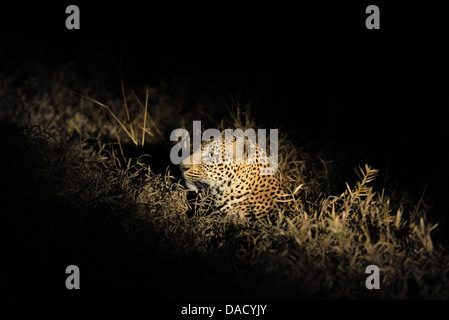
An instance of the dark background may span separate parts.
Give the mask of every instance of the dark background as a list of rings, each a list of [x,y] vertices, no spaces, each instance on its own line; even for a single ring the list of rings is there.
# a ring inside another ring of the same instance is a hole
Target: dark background
[[[309,3],[296,5],[286,3],[253,5],[229,2],[209,4],[149,3],[96,4],[79,2],[81,14],[81,30],[65,29],[65,8],[69,3],[46,5],[42,3],[7,5],[2,7],[1,31],[3,42],[0,58],[5,62],[17,61],[18,69],[26,60],[31,65],[55,66],[69,60],[74,61],[91,77],[103,77],[104,64],[122,63],[129,84],[142,82],[158,84],[161,79],[180,74],[193,78],[196,84],[214,92],[217,101],[226,99],[232,94],[243,100],[256,101],[256,118],[266,118],[290,131],[300,143],[320,139],[332,139],[341,143],[347,150],[356,151],[376,167],[384,168],[388,165],[392,172],[403,171],[402,177],[410,187],[421,193],[427,180],[443,173],[434,171],[440,166],[446,169],[447,153],[447,69],[446,28],[443,17],[444,8],[431,4],[398,3],[394,5],[378,3],[381,13],[381,30],[365,29],[366,3],[350,4]]]
[[[447,45],[448,31],[442,6],[431,3],[376,3],[380,8],[381,30],[365,29],[365,7],[373,3],[335,4],[320,2],[308,3],[244,4],[237,2],[217,2],[206,4],[133,2],[95,4],[79,2],[46,5],[42,2],[0,5],[0,72],[7,75],[11,68],[22,68],[32,76],[36,69],[54,69],[68,61],[74,61],[86,78],[95,77],[109,84],[111,73],[121,62],[129,88],[142,83],[157,85],[163,80],[174,82],[177,76],[191,80],[200,91],[208,91],[226,115],[224,102],[231,95],[255,102],[254,116],[289,132],[292,139],[299,144],[332,144],[335,152],[343,154],[348,167],[368,162],[419,198],[426,187],[426,201],[435,207],[441,221],[447,210],[449,145],[448,140],[448,53]],[[77,4],[81,12],[81,30],[65,29],[65,8],[70,4]]]

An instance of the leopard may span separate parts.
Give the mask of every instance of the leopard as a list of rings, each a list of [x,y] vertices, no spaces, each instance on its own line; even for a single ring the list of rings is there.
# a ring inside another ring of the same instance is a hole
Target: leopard
[[[193,191],[208,190],[211,196],[213,208],[226,215],[238,216],[242,218],[253,218],[258,219],[276,214],[281,208],[282,197],[286,194],[276,174],[277,168],[271,164],[264,148],[260,148],[256,141],[249,139],[244,139],[243,155],[239,159],[237,151],[238,141],[236,136],[228,136],[223,129],[220,136],[204,141],[195,152],[180,162],[180,170],[188,188]],[[201,159],[200,163],[194,164],[194,158]]]

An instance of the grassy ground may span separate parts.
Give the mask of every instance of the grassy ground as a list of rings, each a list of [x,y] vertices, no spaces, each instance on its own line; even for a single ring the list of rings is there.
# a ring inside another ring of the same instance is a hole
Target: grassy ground
[[[120,76],[111,90],[94,80],[78,83],[69,64],[49,72],[39,73],[25,80],[13,73],[0,79],[1,141],[2,253],[2,286],[7,297],[96,297],[224,298],[449,298],[449,256],[444,241],[435,241],[433,236],[438,230],[437,220],[430,216],[428,206],[423,199],[407,197],[401,189],[380,187],[376,182],[377,170],[369,165],[349,164],[357,169],[350,173],[340,169],[342,159],[329,159],[324,146],[299,145],[281,130],[279,175],[285,187],[296,195],[292,198],[293,210],[287,210],[271,220],[249,221],[224,216],[207,208],[206,194],[193,195],[185,191],[177,168],[169,162],[170,131],[181,126],[190,129],[193,120],[201,119],[205,127],[265,127],[266,123],[255,123],[246,106],[233,103],[230,114],[209,103],[200,93],[192,109],[188,91],[172,95],[163,83],[150,87],[128,88],[120,85]],[[81,269],[83,290],[75,294],[64,289],[65,266],[77,264]],[[365,268],[373,264],[380,267],[380,290],[367,290]]]

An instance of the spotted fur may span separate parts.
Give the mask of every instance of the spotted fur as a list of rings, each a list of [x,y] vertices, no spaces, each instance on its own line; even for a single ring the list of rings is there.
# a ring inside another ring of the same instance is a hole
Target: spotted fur
[[[243,163],[236,162],[236,137],[226,137],[223,132],[221,138],[209,140],[203,143],[200,150],[182,161],[180,167],[188,187],[195,190],[208,188],[213,198],[213,204],[215,208],[226,214],[238,215],[242,217],[259,217],[277,212],[279,208],[278,200],[283,192],[279,181],[275,175],[261,175],[261,172],[275,172],[269,167],[268,158],[263,150],[259,149],[257,145],[250,140],[245,140],[245,150]],[[201,152],[201,164],[194,164],[192,159]],[[233,150],[229,150],[226,146],[233,145]],[[226,162],[225,159],[230,159],[233,154],[232,160]],[[217,152],[217,150],[224,150],[224,152]],[[218,161],[221,157],[222,161]]]

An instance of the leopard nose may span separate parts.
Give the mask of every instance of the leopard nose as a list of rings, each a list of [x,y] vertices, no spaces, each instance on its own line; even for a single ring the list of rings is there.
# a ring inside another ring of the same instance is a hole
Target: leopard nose
[[[180,167],[181,172],[183,172],[187,170],[187,166],[185,164],[181,163],[180,163],[179,167]]]

